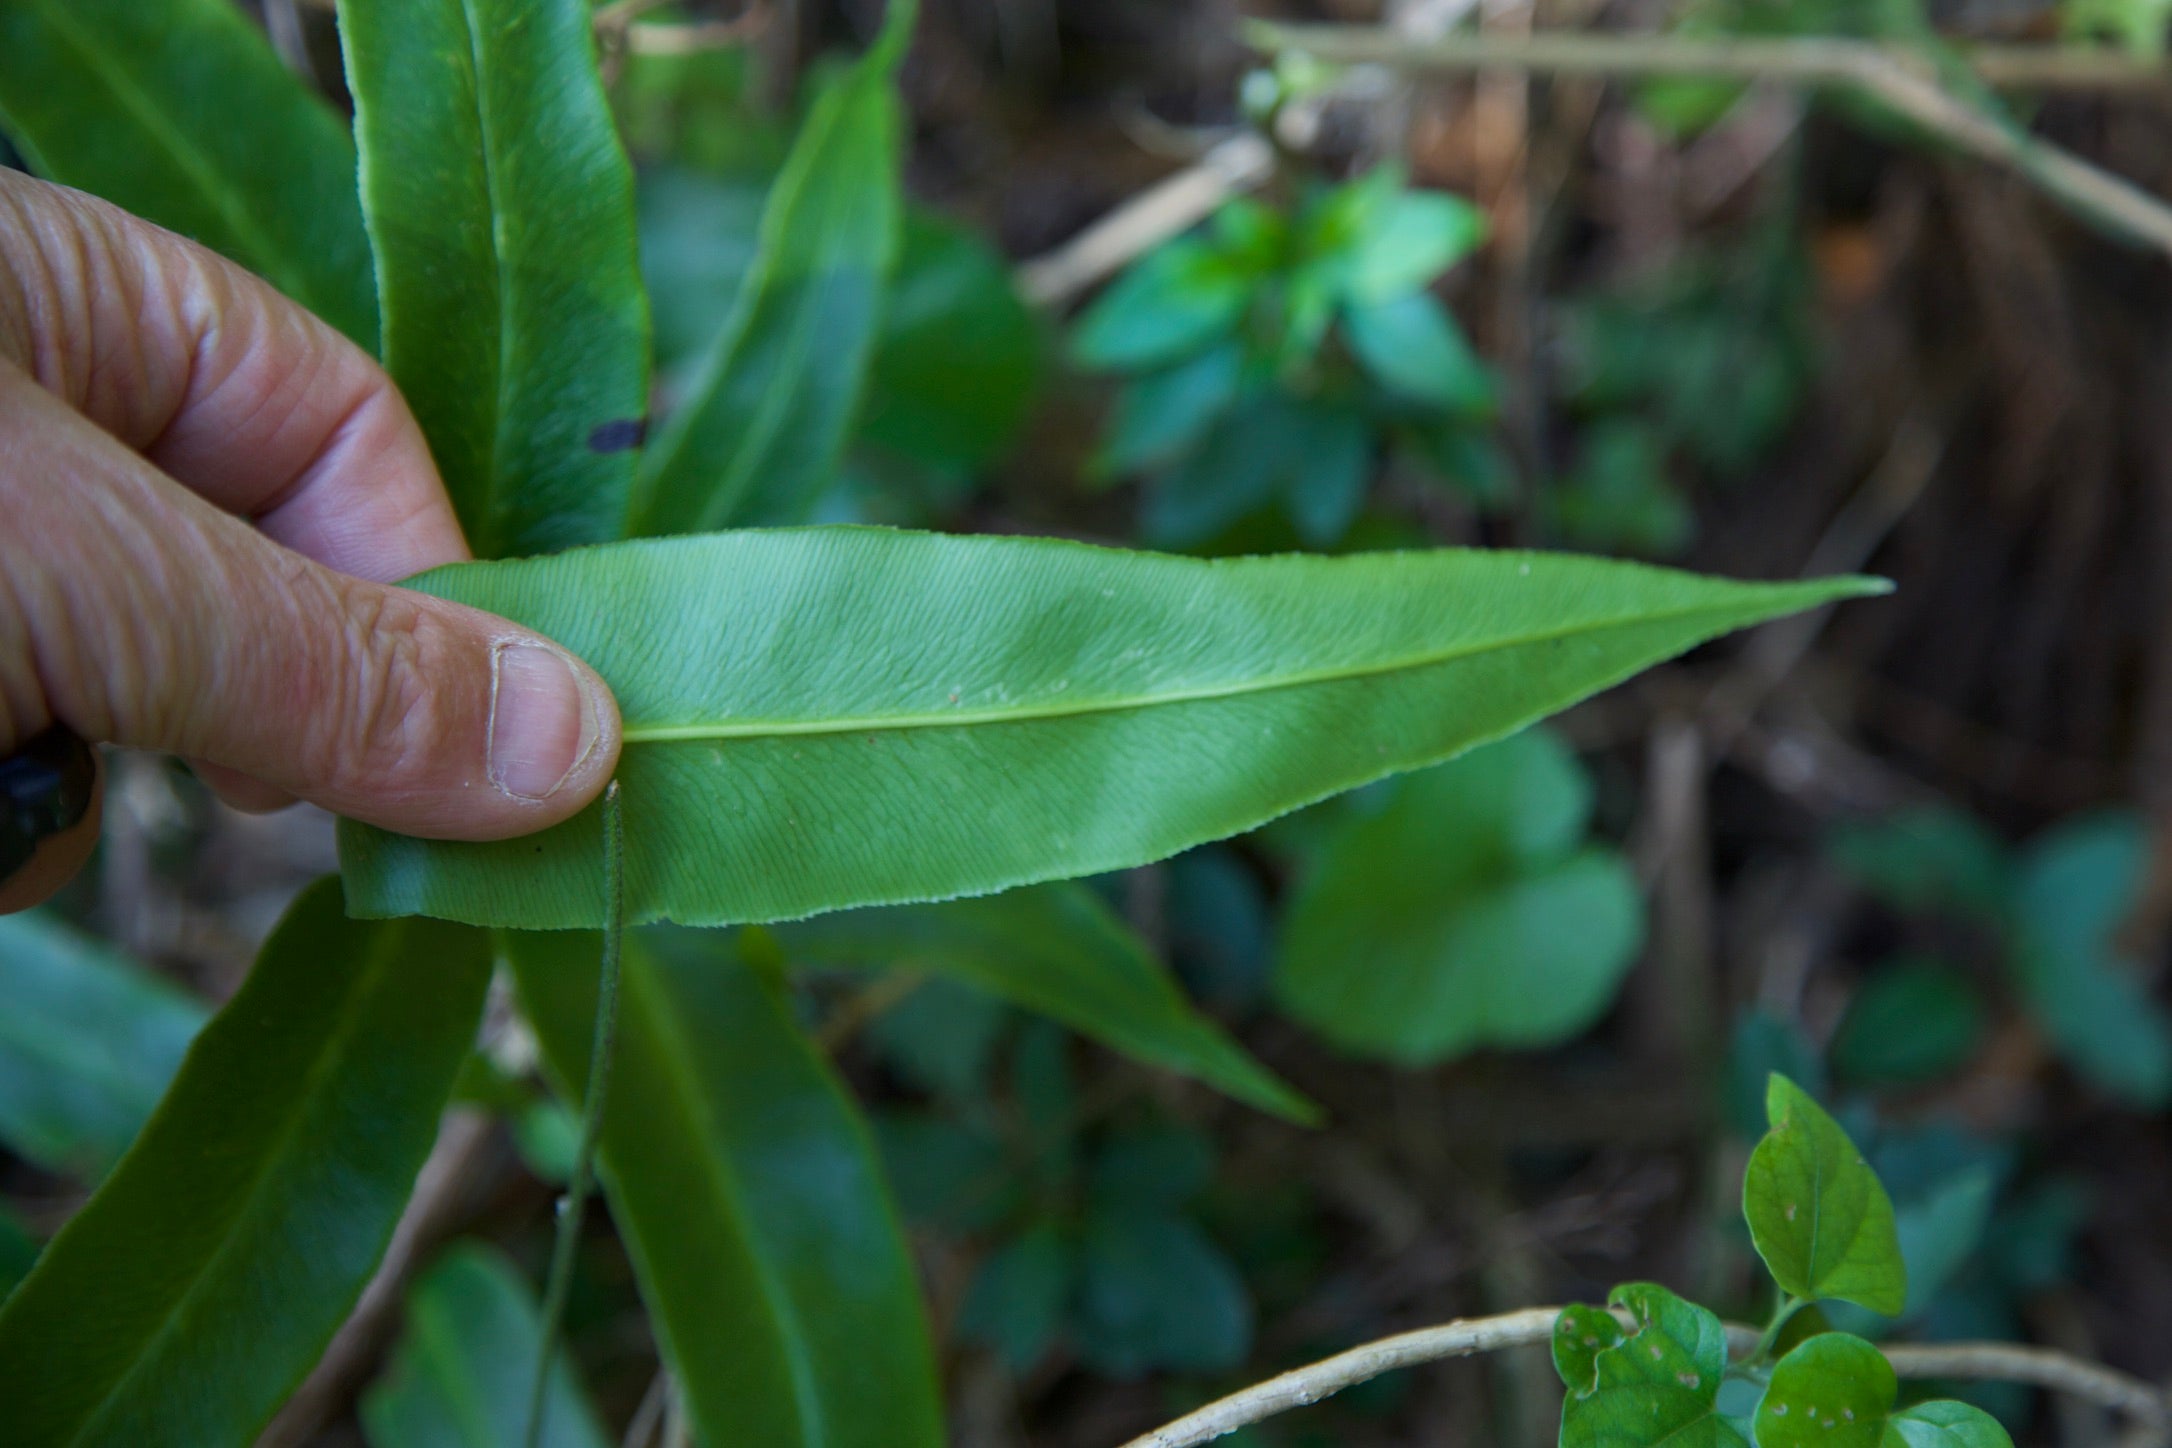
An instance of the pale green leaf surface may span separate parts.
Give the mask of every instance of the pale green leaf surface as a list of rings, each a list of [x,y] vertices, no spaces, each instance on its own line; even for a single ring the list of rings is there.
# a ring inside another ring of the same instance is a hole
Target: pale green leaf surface
[[[1304,803],[1497,737],[1714,635],[1830,599],[1879,590],[1865,579],[1749,585],[1582,557],[1472,551],[1192,561],[1053,541],[817,527],[638,542],[513,563],[461,565],[422,576],[412,586],[508,616],[572,647],[614,687],[623,720],[629,920],[719,924],[786,919],[857,905],[935,900],[1136,865],[1247,828]],[[493,844],[424,842],[346,824],[341,848],[354,908],[365,914],[421,913],[532,929],[598,925],[600,826],[594,809],[539,835]]]
[[[1801,1343],[1776,1364],[1755,1416],[1755,1433],[1760,1448],[2011,1448],[2011,1439],[1997,1421],[1980,1409],[1953,1400],[1935,1400],[1893,1413],[1898,1384],[1894,1371],[1881,1352],[1865,1340],[1843,1333],[1824,1333]]]
[[[1262,1067],[1214,1022],[1194,1009],[1147,947],[1090,891],[1076,884],[1056,883],[972,899],[841,912],[777,928],[788,957],[799,963],[861,965],[955,976],[1026,1009],[1039,1012],[1142,1062],[1192,1075],[1241,1100],[1294,1120],[1316,1121],[1318,1109]]]
[[[1783,1292],[1804,1300],[1841,1299],[1889,1316],[1899,1316],[1907,1302],[1907,1273],[1896,1233],[1894,1209],[1883,1185],[1839,1125],[1812,1098],[1777,1073],[1768,1082],[1767,1111],[1771,1129],[1752,1152],[1744,1184],[1744,1209],[1755,1247]]]
[[[932,1357],[910,1259],[865,1126],[838,1082],[749,966],[706,958],[678,960],[631,935],[624,942],[618,1037],[600,1141],[600,1161],[614,1219],[630,1248],[646,1302],[703,1441],[779,1448],[934,1448],[942,1439]],[[570,1100],[585,1088],[600,947],[597,935],[505,936],[505,949],[552,1075]]]
[[[1487,1044],[1526,1047],[1557,1042],[1587,1027],[1606,1009],[1641,940],[1644,914],[1634,880],[1615,851],[1582,846],[1591,786],[1573,756],[1551,736],[1535,729],[1399,781],[1384,809],[1349,823],[1330,841],[1290,905],[1274,980],[1283,1008],[1347,1050],[1408,1063],[1436,1062]]]
[[[359,923],[346,919],[336,881],[308,889],[271,936],[243,987],[197,1037],[163,1103],[102,1187],[62,1230],[0,1312],[0,1392],[10,1445],[95,1444],[183,1448],[249,1442],[320,1354],[374,1270],[436,1136],[439,1113],[475,1035],[491,970],[486,935],[431,922]]]
[[[899,246],[899,106],[892,79],[894,47],[881,44],[823,93],[810,114],[764,204],[754,258],[724,324],[693,373],[679,403],[642,459],[633,499],[631,532],[648,535],[695,532],[728,526],[804,522],[834,477],[837,460],[855,420],[881,318],[883,292]]]
[[[1557,1364],[1565,1375],[1573,1369],[1589,1386],[1572,1385],[1563,1405],[1560,1448],[1748,1448],[1743,1438],[1718,1412],[1717,1399],[1727,1363],[1726,1331],[1715,1314],[1651,1283],[1628,1283],[1613,1289],[1608,1302],[1629,1309],[1637,1325],[1610,1345],[1597,1329],[1583,1334],[1570,1347],[1567,1366],[1562,1368],[1557,1324]],[[1596,1309],[1586,1309],[1582,1324],[1596,1329]],[[1601,1345],[1592,1348],[1582,1337],[1600,1337]]]
[[[471,1240],[449,1248],[407,1292],[403,1333],[387,1370],[361,1399],[360,1416],[370,1448],[503,1448],[524,1441],[541,1343],[541,1322],[535,1296],[514,1265],[495,1247]],[[607,1448],[614,1440],[606,1437],[562,1348],[551,1363],[540,1448]]]
[[[44,911],[0,917],[0,1106],[0,1143],[47,1169],[95,1181],[124,1152],[176,1072],[189,1043],[210,1014],[206,1006],[106,946]]]
[[[621,537],[647,404],[648,313],[637,262],[632,178],[597,77],[586,0],[342,0],[340,16],[361,151],[361,188],[382,299],[385,363],[422,425],[471,547],[481,557],[529,554]]]
[[[0,126],[39,174],[94,194],[205,245],[256,272],[363,346],[374,350],[378,338],[374,282],[355,189],[355,148],[342,120],[283,65],[260,32],[230,0],[8,0],[0,5]]]
[[[1485,212],[1463,197],[1432,191],[1402,191],[1383,204],[1378,217],[1363,229],[1354,244],[1350,264],[1349,291],[1353,301],[1366,303],[1382,301],[1420,289],[1474,250],[1486,235]]]

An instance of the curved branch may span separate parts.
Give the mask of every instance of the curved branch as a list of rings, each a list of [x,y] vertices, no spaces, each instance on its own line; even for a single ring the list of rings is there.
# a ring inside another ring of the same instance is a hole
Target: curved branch
[[[1282,1374],[1218,1400],[1126,1444],[1122,1448],[1186,1448],[1211,1441],[1257,1421],[1310,1404],[1386,1372],[1432,1361],[1549,1342],[1561,1307],[1547,1306],[1444,1324],[1384,1338]],[[2078,1396],[2156,1426],[2172,1424],[2172,1399],[2146,1382],[2108,1368],[2046,1349],[1995,1343],[1900,1345],[1881,1349],[1903,1379],[1955,1379],[2011,1381]],[[1728,1323],[1730,1350],[1739,1357],[1759,1340],[1756,1329]]]
[[[1372,27],[1278,24],[1255,20],[1244,25],[1245,39],[1261,50],[1303,52],[1332,63],[1369,63],[1416,71],[1515,70],[1621,78],[1673,77],[1756,81],[1801,87],[1840,86],[1866,93],[1963,152],[2011,169],[2070,212],[2105,231],[2172,257],[2172,206],[2139,187],[1949,92],[1925,57],[1875,42],[1831,37],[1741,38],[1556,31],[1517,36],[1453,35],[1419,43]],[[2027,76],[2046,86],[2105,79],[2105,57],[2054,52],[2025,58],[2010,48],[1999,52],[1996,69],[2009,84]],[[2112,63],[2119,78],[2161,90],[2166,76],[2161,66],[2139,73],[2124,59]]]

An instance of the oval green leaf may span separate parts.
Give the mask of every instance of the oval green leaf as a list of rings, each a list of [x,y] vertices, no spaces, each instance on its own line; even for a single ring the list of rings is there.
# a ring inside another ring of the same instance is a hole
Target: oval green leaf
[[[1727,1334],[1715,1314],[1651,1283],[1626,1283],[1614,1289],[1608,1302],[1631,1313],[1635,1326],[1609,1345],[1593,1320],[1597,1309],[1582,1309],[1578,1325],[1593,1328],[1573,1343],[1563,1366],[1559,1321],[1556,1330],[1556,1363],[1566,1378],[1573,1369],[1589,1386],[1574,1380],[1564,1404],[1559,1444],[1567,1448],[1748,1448],[1743,1438],[1718,1411],[1717,1400],[1727,1364]],[[1596,1348],[1584,1343],[1583,1336],[1602,1339]]]
[[[891,35],[824,92],[810,114],[764,206],[755,256],[729,315],[641,466],[633,504],[631,532],[648,535],[693,532],[737,525],[804,522],[834,477],[836,463],[855,420],[881,320],[883,293],[898,252],[900,220],[899,106],[893,82],[902,5],[892,4]]]
[[[470,1240],[449,1248],[407,1292],[404,1333],[386,1372],[364,1395],[359,1412],[370,1448],[500,1448],[525,1442],[541,1339],[540,1316],[534,1294],[511,1262],[497,1248]],[[609,1443],[562,1348],[552,1361],[539,1448],[608,1448]]]
[[[615,1221],[627,1242],[661,1342],[703,1441],[781,1448],[936,1448],[943,1440],[932,1355],[909,1256],[864,1123],[829,1070],[750,966],[708,958],[676,959],[630,934],[624,942],[618,1034],[600,1141],[600,1162]],[[555,1082],[571,1101],[584,1092],[601,944],[592,933],[506,936],[505,949]]]
[[[1211,1019],[1195,1010],[1148,948],[1089,889],[1058,883],[969,900],[840,912],[776,929],[781,945],[795,963],[864,965],[950,976],[1053,1019],[1141,1062],[1191,1075],[1263,1110],[1308,1124],[1319,1119],[1317,1108],[1255,1061]]]
[[[592,663],[615,690],[623,718],[628,920],[718,924],[787,919],[850,906],[939,899],[1136,865],[1248,828],[1312,800],[1501,736],[1720,632],[1884,585],[1859,579],[1751,585],[1578,556],[1472,551],[1197,561],[1042,540],[817,527],[635,542],[515,563],[463,565],[422,576],[413,586],[505,615],[560,640]],[[365,914],[421,913],[530,929],[599,925],[600,818],[594,809],[539,835],[497,844],[426,842],[344,824],[340,843],[353,907]]]
[[[272,935],[242,989],[196,1038],[167,1097],[104,1185],[58,1235],[0,1312],[0,1402],[6,1403],[8,1442],[19,1445],[114,1443],[153,1448],[248,1442],[321,1353],[372,1273],[435,1138],[439,1113],[474,1038],[491,969],[483,933],[429,922],[359,923],[347,919],[336,880],[307,889]]]
[[[1349,823],[1332,838],[1290,906],[1274,983],[1283,1008],[1345,1049],[1409,1064],[1437,1063],[1485,1045],[1528,1047],[1560,1042],[1589,1026],[1607,1007],[1642,938],[1643,909],[1632,875],[1618,853],[1584,843],[1592,789],[1575,758],[1548,734],[1534,729],[1399,781],[1385,808]]]
[[[361,153],[361,189],[382,297],[385,362],[423,427],[472,549],[482,557],[534,553],[621,537],[647,404],[648,314],[637,263],[632,179],[596,72],[587,0],[342,0],[340,14]]]
[[[1839,1125],[1806,1093],[1776,1073],[1768,1081],[1767,1110],[1770,1129],[1751,1154],[1744,1186],[1744,1210],[1754,1244],[1781,1290],[1802,1300],[1840,1299],[1895,1317],[1907,1304],[1907,1274],[1896,1231],[1894,1211],[1884,1186]]]
[[[1564,1308],[1556,1320],[1551,1341],[1551,1352],[1557,1372],[1572,1395],[1589,1395],[1597,1386],[1597,1358],[1599,1353],[1619,1345],[1625,1336],[1625,1331],[1610,1311],[1585,1304],[1573,1304]]]
[[[12,0],[0,6],[0,127],[40,175],[88,191],[209,247],[259,274],[369,350],[378,345],[375,289],[355,186],[355,150],[343,120],[283,65],[261,33],[230,0]]]
[[[1890,1364],[1872,1344],[1848,1334],[1826,1333],[1803,1342],[1777,1364],[1755,1414],[1755,1433],[1760,1448],[2011,1448],[2011,1439],[1999,1423],[1977,1407],[1950,1400],[1934,1400],[1893,1414],[1898,1382]]]
[[[36,912],[0,917],[0,1098],[0,1143],[49,1170],[95,1182],[124,1152],[163,1094],[209,1011],[202,1003],[51,914]]]

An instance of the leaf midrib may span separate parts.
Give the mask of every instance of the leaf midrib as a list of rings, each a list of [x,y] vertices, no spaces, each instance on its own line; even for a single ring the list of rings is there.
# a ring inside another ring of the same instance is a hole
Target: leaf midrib
[[[474,0],[460,0],[459,8],[467,38],[478,139],[478,151],[488,215],[490,241],[491,293],[496,315],[497,353],[491,387],[494,403],[489,444],[482,468],[480,510],[493,547],[506,531],[500,502],[501,460],[505,452],[508,421],[512,411],[510,391],[513,348],[511,317],[513,308],[509,305],[502,204],[497,151],[486,90],[484,52]]]
[[[88,70],[103,79],[121,107],[137,123],[137,130],[174,162],[227,225],[236,241],[251,251],[246,264],[274,278],[282,292],[312,305],[316,301],[304,279],[292,271],[284,255],[245,207],[239,205],[219,180],[219,171],[184,141],[184,128],[163,121],[160,110],[124,67],[108,62],[56,0],[36,0],[52,29],[75,50]]]
[[[270,1181],[290,1159],[292,1147],[331,1073],[345,1061],[368,1013],[355,1003],[366,1001],[378,988],[382,974],[396,958],[406,930],[385,930],[348,992],[335,1029],[303,1077],[303,1089],[290,1096],[295,1105],[275,1132],[272,1143],[238,1195],[243,1205],[228,1217],[227,1228],[209,1257],[162,1314],[157,1326],[144,1336],[127,1369],[111,1385],[69,1441],[71,1446],[85,1443],[171,1336],[207,1283],[217,1277],[253,1218]]]
[[[622,735],[626,744],[693,742],[755,738],[810,736],[977,726],[1090,716],[1228,699],[1421,670],[1513,649],[1535,646],[1585,634],[1682,621],[1705,615],[1736,616],[1740,606],[1706,604],[1599,623],[1579,623],[1377,662],[1142,695],[1012,707],[790,720],[754,719],[685,724],[627,724]]]

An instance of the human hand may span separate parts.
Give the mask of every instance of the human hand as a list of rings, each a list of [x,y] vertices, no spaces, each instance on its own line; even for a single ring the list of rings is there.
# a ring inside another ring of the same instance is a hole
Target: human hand
[[[542,828],[576,813],[609,780],[620,749],[620,717],[604,683],[565,649],[500,618],[388,585],[421,570],[470,556],[419,429],[389,379],[361,350],[258,279],[201,248],[87,196],[0,169],[0,761],[62,724],[85,739],[183,754],[229,803],[260,810],[301,798],[399,832],[448,839],[497,839]],[[0,882],[0,913],[37,903],[80,868],[97,835],[96,797],[82,822],[42,841],[32,862]]]

